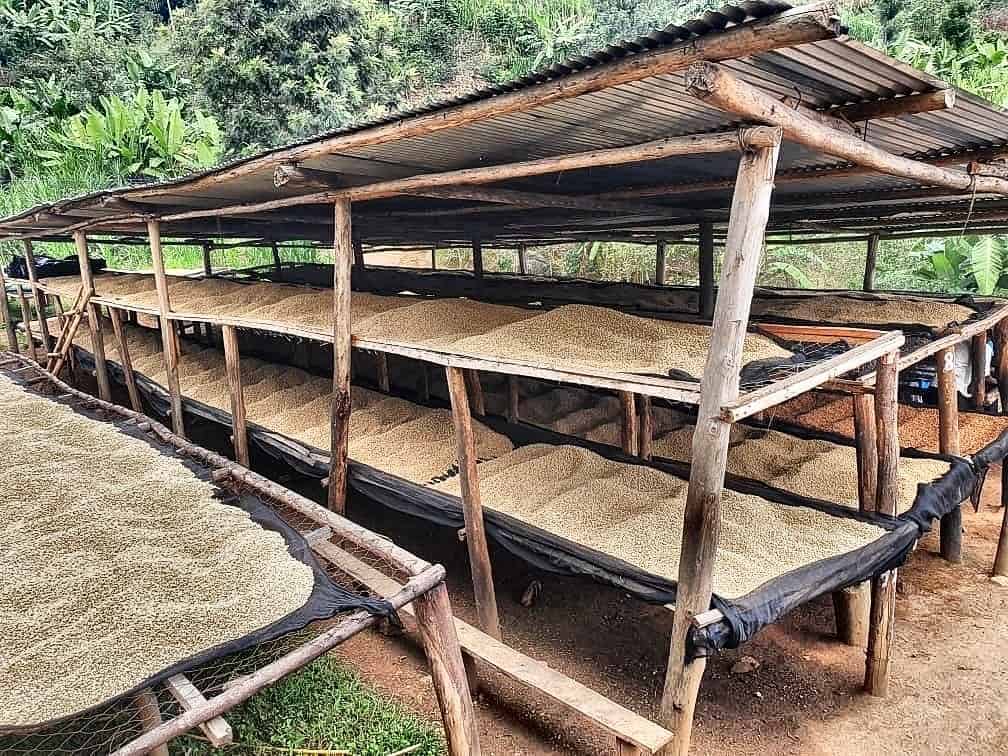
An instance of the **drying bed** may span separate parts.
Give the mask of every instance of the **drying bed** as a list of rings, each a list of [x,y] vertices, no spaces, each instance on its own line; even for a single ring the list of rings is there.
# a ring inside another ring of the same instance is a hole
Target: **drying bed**
[[[675,526],[658,527],[653,523],[681,520],[688,474],[682,466],[641,463],[639,459],[621,455],[612,448],[489,417],[481,425],[507,442],[479,465],[488,474],[497,469],[521,494],[511,501],[487,499],[484,512],[490,536],[528,562],[549,570],[588,577],[623,588],[647,602],[674,602],[679,541]],[[694,650],[737,645],[794,606],[824,592],[862,581],[902,563],[919,532],[916,523],[882,516],[860,514],[838,505],[798,497],[756,482],[732,479],[726,496],[732,521],[726,526],[741,548],[751,528],[759,525],[763,534],[758,553],[729,557],[714,605],[726,615],[723,624],[695,632]],[[457,480],[455,469],[432,482],[412,481],[388,471],[384,457],[362,462],[351,453],[349,483],[368,497],[401,511],[454,527],[463,526],[462,501],[450,490]],[[298,469],[322,477],[327,473],[327,454],[269,429],[254,425],[248,431],[254,443]],[[551,520],[546,512],[555,505],[579,510],[586,532],[597,531],[595,540],[578,536],[559,517]],[[613,517],[625,518],[625,533],[646,533],[654,538],[646,550],[604,539],[615,532]],[[186,410],[229,428],[229,413],[187,400]],[[148,400],[162,411],[168,407],[165,391],[151,380],[141,383]],[[549,496],[549,484],[573,479],[571,498]],[[397,439],[394,427],[382,445],[387,455],[394,453]],[[539,501],[539,514],[514,507]],[[561,463],[581,469],[581,478],[568,469],[558,476]],[[529,465],[540,473],[533,481]],[[583,506],[588,497],[599,506]],[[89,356],[82,350],[80,357],[85,365]],[[511,443],[522,448],[510,452]]]
[[[303,539],[258,498],[226,492],[211,481],[207,470],[154,442],[131,421],[112,424],[88,416],[70,402],[42,397],[19,386],[15,377],[0,376],[0,439],[4,488],[3,585],[0,589],[0,631],[7,659],[0,674],[0,733],[29,732],[106,706],[193,667],[291,633],[315,621],[360,608],[388,615],[388,604],[355,596],[332,582],[311,555]]]

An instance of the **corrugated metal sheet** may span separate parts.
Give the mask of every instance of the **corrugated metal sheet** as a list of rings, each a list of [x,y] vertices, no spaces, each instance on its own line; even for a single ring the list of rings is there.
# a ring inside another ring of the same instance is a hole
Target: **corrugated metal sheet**
[[[740,124],[736,117],[700,102],[686,91],[683,73],[653,77],[512,114],[498,116],[438,132],[356,149],[303,162],[304,167],[377,179],[503,163],[635,143],[663,137],[725,130]],[[740,78],[779,98],[796,97],[805,105],[820,109],[943,89],[942,81],[849,40],[826,40],[722,63]],[[1008,113],[962,92],[955,109],[874,121],[867,125],[866,140],[892,153],[921,158],[969,150],[1008,146]],[[647,50],[671,46],[790,9],[789,3],[748,2],[727,6],[680,26],[671,26],[556,65],[513,82],[339,132],[331,132],[300,143],[307,144],[514,91]],[[510,183],[513,188],[581,194],[656,184],[683,184],[733,178],[738,156],[724,154],[677,158],[630,166],[602,167]],[[187,189],[191,180],[222,173],[248,162],[243,159],[191,177],[160,184],[164,191],[143,198],[144,202],[203,207],[272,199],[278,196],[271,180],[272,164],[247,175],[222,181],[210,189]],[[911,187],[907,181],[890,177],[868,175],[842,178],[816,177],[800,184],[780,184],[780,197],[833,192],[880,192]],[[834,166],[837,159],[786,143],[782,150],[779,171],[790,172]],[[731,200],[729,190],[647,199],[651,206],[662,201],[674,208],[687,202],[723,211]],[[372,205],[387,210],[416,206],[416,199],[401,198],[360,205],[365,214]],[[174,230],[205,233],[206,222]],[[19,223],[0,220],[0,232],[14,230]],[[130,188],[95,194],[130,196]],[[234,230],[235,220],[219,225],[220,233]],[[542,213],[520,211],[533,224]],[[501,215],[501,235],[511,231]],[[870,204],[863,194],[848,201]],[[410,235],[409,227],[386,232]],[[275,149],[253,159],[277,154]],[[447,203],[430,200],[432,208]],[[574,223],[578,214],[567,212]]]

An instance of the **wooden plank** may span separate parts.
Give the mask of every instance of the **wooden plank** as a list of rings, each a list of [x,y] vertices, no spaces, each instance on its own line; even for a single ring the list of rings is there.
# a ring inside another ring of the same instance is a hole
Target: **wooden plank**
[[[802,341],[818,343],[831,343],[841,340],[856,344],[866,343],[885,335],[886,331],[875,329],[844,327],[837,325],[821,325],[757,323],[754,328],[757,332],[787,340]]]
[[[672,734],[658,725],[632,712],[548,666],[517,651],[455,617],[455,624],[463,654],[471,660],[484,664],[523,686],[530,687],[546,695],[555,702],[590,721],[616,738],[633,744],[649,753],[656,754],[671,741]],[[315,549],[322,557],[378,595],[391,595],[399,586],[398,582],[331,544],[322,544]],[[408,628],[415,627],[413,605],[406,605],[399,612]]]
[[[880,241],[880,237],[878,233],[869,235],[867,243],[866,258],[863,285],[864,292],[870,292],[874,290],[874,280],[877,263],[877,255]]]
[[[755,282],[760,262],[780,144],[775,147],[746,150],[740,159],[726,242],[725,257],[714,316],[711,343],[703,375],[697,425],[693,438],[691,473],[682,527],[678,587],[668,666],[660,710],[660,721],[675,731],[673,753],[682,756],[688,754],[697,695],[706,664],[705,658],[686,659],[687,641],[692,617],[711,608],[713,574],[720,523],[720,509],[731,424],[723,418],[723,408],[738,400],[741,358]]]
[[[490,636],[500,639],[501,635],[497,604],[488,549],[477,468],[477,455],[464,373],[457,368],[447,367],[446,372],[456,438],[461,494],[468,550],[477,612],[481,629]]]
[[[806,392],[828,381],[876,359],[901,346],[905,340],[902,332],[896,331],[884,335],[870,342],[861,344],[846,352],[818,363],[787,378],[743,395],[722,409],[722,418],[728,422],[736,422]]]
[[[353,252],[351,203],[345,199],[334,202],[334,246],[333,251],[334,269],[333,328],[333,398],[331,412],[331,439],[330,472],[328,490],[328,505],[331,510],[340,514],[345,513],[347,481],[347,461],[351,404],[351,283]]]
[[[161,244],[160,223],[156,220],[149,220],[147,226],[158,301],[158,312],[162,341],[165,368],[171,408],[170,412],[173,431],[178,435],[185,437],[182,395],[178,370],[180,355],[180,348],[177,332],[173,321],[168,317],[172,313]]]
[[[232,326],[222,326],[221,331],[231,406],[232,424],[232,439],[236,462],[246,467],[250,467],[249,447],[243,381],[241,372],[239,348],[236,329]]]
[[[188,678],[181,674],[177,674],[165,680],[164,687],[186,712],[197,709],[207,703],[207,699]],[[234,740],[232,728],[223,718],[218,716],[200,724],[200,729],[214,748],[223,748],[232,744]]]
[[[700,222],[699,229],[698,268],[699,272],[699,316],[709,321],[713,318],[715,303],[715,259],[714,226],[711,222]]]
[[[132,409],[136,412],[143,412],[143,407],[134,372],[122,321],[122,312],[118,308],[110,307],[109,314],[116,340],[119,362],[122,368]]]

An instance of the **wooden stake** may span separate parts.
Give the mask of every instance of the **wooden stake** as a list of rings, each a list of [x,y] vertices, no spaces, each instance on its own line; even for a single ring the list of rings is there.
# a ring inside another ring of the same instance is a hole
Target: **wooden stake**
[[[388,356],[386,353],[378,352],[375,355],[377,375],[377,383],[380,391],[387,394],[390,393],[390,376],[388,360]]]
[[[247,423],[242,374],[241,373],[239,348],[236,329],[229,325],[222,325],[221,328],[227,377],[231,402],[232,426],[232,436],[235,458],[238,463],[246,467],[250,466]]]
[[[52,341],[48,326],[46,313],[47,305],[47,296],[40,288],[38,284],[37,272],[33,248],[31,240],[24,240],[24,246],[26,265],[36,308],[38,315],[41,340],[46,353],[52,352]]]
[[[527,250],[526,245],[520,244],[517,249],[518,267],[519,273],[522,275],[527,275]]]
[[[202,252],[204,276],[209,277],[212,275],[212,269],[211,252],[213,248],[212,243],[207,242],[202,245]]]
[[[507,417],[510,422],[515,423],[520,422],[520,395],[518,378],[513,375],[508,375],[507,379],[508,391],[508,404]]]
[[[449,755],[454,756],[478,756],[480,752],[479,737],[467,675],[462,656],[454,618],[446,587],[443,582],[412,602],[431,673],[432,680],[442,714]]]
[[[878,476],[878,455],[875,414],[872,396],[865,394],[856,394],[852,396],[856,451],[859,501],[859,509],[864,512],[872,512],[876,510],[875,502]]]
[[[973,396],[973,404],[976,410],[982,410],[986,405],[987,350],[987,332],[984,331],[973,336],[971,342],[972,376],[971,389]]]
[[[658,240],[656,248],[656,262],[655,285],[660,286],[665,286],[666,259],[666,244],[665,240]]]
[[[173,431],[180,436],[185,436],[183,406],[178,367],[180,356],[180,347],[175,322],[169,319],[171,312],[170,298],[161,245],[160,222],[153,219],[147,222],[148,233],[158,299],[159,317],[164,359],[171,404],[171,418]]]
[[[431,271],[437,270],[437,246],[432,244],[431,253]]]
[[[653,453],[654,421],[652,402],[651,397],[644,395],[639,395],[640,425],[640,435],[638,444],[640,457],[645,460],[651,460]]]
[[[351,363],[351,287],[352,263],[354,255],[352,236],[352,223],[351,202],[342,198],[334,203],[334,250],[333,351],[334,359],[333,382],[333,397],[331,413],[331,458],[328,491],[329,509],[342,515],[345,511],[347,478],[347,457],[351,403],[350,369]]]
[[[847,645],[864,649],[867,645],[871,606],[871,591],[869,582],[865,582],[836,591],[832,594],[837,632],[838,638]]]
[[[359,270],[363,270],[365,267],[364,256],[362,243],[360,239],[355,239],[352,241],[353,257],[353,266]]]
[[[474,277],[478,279],[483,277],[484,270],[483,251],[481,242],[477,239],[473,239],[472,244],[472,260]]]
[[[997,380],[1002,414],[1008,416],[1008,317],[998,322],[993,331],[996,350],[996,361],[995,376]]]
[[[137,412],[143,412],[143,408],[141,398],[136,381],[131,359],[128,349],[128,341],[125,335],[122,320],[122,311],[117,308],[109,308],[109,313],[117,346],[119,361],[123,371],[132,409]]]
[[[939,453],[956,456],[960,455],[958,396],[954,348],[950,347],[937,351],[935,357],[937,380],[939,435]],[[954,563],[962,562],[962,509],[958,506],[940,519],[940,553],[947,560]]]
[[[870,292],[874,290],[874,280],[877,262],[877,254],[880,240],[880,236],[876,233],[869,236],[867,246],[865,268],[863,286],[863,291]]]
[[[639,447],[638,419],[635,402],[635,396],[632,392],[620,391],[619,396],[621,407],[621,441],[623,453],[630,455],[637,455]]]
[[[150,732],[163,724],[163,719],[160,710],[158,700],[154,691],[148,688],[142,690],[136,694],[133,700],[138,716],[142,732]],[[167,744],[162,743],[149,750],[145,756],[169,756],[169,750]]]
[[[479,373],[477,370],[464,370],[467,389],[469,395],[471,410],[476,416],[482,417],[486,415],[485,398]]]
[[[92,351],[95,363],[95,370],[100,399],[107,401],[111,401],[111,386],[108,373],[101,322],[97,306],[89,302],[86,306],[91,335]],[[89,298],[95,295],[94,281],[89,261],[86,236],[84,230],[78,230],[73,233],[80,269],[81,280],[85,295]]]
[[[710,609],[720,518],[720,508],[731,425],[720,418],[722,407],[738,398],[742,350],[770,207],[774,176],[780,145],[746,151],[740,160],[727,235],[725,254],[708,356],[703,375],[697,425],[693,438],[691,472],[683,523],[677,597],[667,673],[659,718],[676,732],[673,753],[682,756],[688,754],[696,699],[706,662],[704,658],[687,659],[687,636],[694,616]]]
[[[17,295],[22,316],[22,324],[24,329],[27,345],[27,354],[34,362],[39,362],[38,355],[35,344],[31,324],[32,318],[30,308],[23,289],[21,285],[17,283]]]
[[[464,372],[460,368],[446,367],[446,375],[451,403],[453,420],[455,427],[461,492],[467,545],[474,589],[475,600],[480,629],[487,634],[499,640],[501,635],[499,618],[485,529],[477,468],[477,456]]]
[[[20,353],[19,347],[16,334],[15,326],[9,310],[9,301],[5,276],[2,265],[0,265],[0,293],[2,293],[2,312],[0,312],[0,317],[2,317],[7,335],[8,347],[10,351],[16,354]]]
[[[1003,518],[994,562],[993,573],[995,577],[1008,577],[1008,462],[1003,461],[1001,467],[1001,505],[1003,509]]]
[[[896,595],[897,571],[892,569],[871,580],[871,607],[868,632],[865,677],[865,689],[871,696],[884,697],[888,694],[890,655]]]
[[[274,270],[278,278],[280,277],[282,265],[279,249],[277,242],[273,242],[271,246]]]
[[[714,314],[715,302],[714,278],[715,268],[714,225],[709,222],[702,222],[699,226],[699,315],[705,319],[712,319]]]

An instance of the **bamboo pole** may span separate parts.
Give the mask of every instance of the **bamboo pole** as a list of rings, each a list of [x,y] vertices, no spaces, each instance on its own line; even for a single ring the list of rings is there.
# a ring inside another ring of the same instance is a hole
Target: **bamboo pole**
[[[85,306],[90,328],[93,354],[95,363],[95,373],[98,385],[99,396],[102,400],[111,401],[111,386],[108,373],[104,344],[104,339],[97,305],[89,302]],[[77,252],[80,269],[80,275],[85,296],[89,299],[95,295],[94,281],[89,259],[86,236],[83,230],[76,230],[73,235]]]
[[[228,325],[222,325],[221,330],[224,350],[225,364],[231,403],[232,425],[232,439],[236,462],[246,467],[250,467],[248,436],[243,381],[241,372],[239,346],[235,327]]]
[[[9,310],[9,299],[7,290],[7,286],[2,264],[0,264],[0,293],[2,293],[2,312],[0,312],[0,317],[2,317],[7,336],[8,347],[10,351],[16,354],[20,354],[14,323]]]
[[[496,639],[501,639],[500,623],[486,535],[477,468],[477,455],[464,373],[460,368],[446,367],[446,373],[456,437],[461,494],[465,526],[465,539],[468,551],[477,613],[481,630]]]
[[[109,307],[109,314],[116,340],[119,362],[122,367],[132,410],[142,413],[143,407],[134,372],[122,321],[122,312],[119,308]]]
[[[879,234],[875,233],[868,236],[863,287],[863,291],[870,292],[874,290],[874,280],[877,263],[877,256],[880,239]]]
[[[351,203],[343,198],[334,203],[334,248],[333,351],[334,359],[333,382],[333,396],[331,414],[331,457],[328,490],[328,505],[331,510],[340,514],[345,513],[347,480],[347,462],[351,401],[350,371],[351,367],[351,287],[352,263],[354,255],[352,236],[352,218]]]
[[[954,348],[948,347],[938,351],[935,356],[937,379],[939,433],[939,453],[960,456],[959,422],[958,417],[958,390],[956,384],[956,368]],[[961,562],[962,528],[962,514],[961,507],[957,506],[940,520],[940,553],[947,560],[954,563]]]
[[[699,251],[698,256],[699,278],[699,315],[705,319],[712,319],[715,305],[714,277],[715,271],[714,225],[709,222],[701,222],[699,229]]]
[[[180,357],[180,347],[175,322],[168,317],[172,314],[167,279],[161,245],[160,222],[152,219],[148,221],[147,226],[158,299],[159,320],[161,332],[164,360],[171,405],[171,420],[174,433],[185,437],[183,405],[178,368]]]
[[[720,508],[731,425],[721,418],[722,407],[738,399],[742,350],[763,243],[780,144],[773,147],[746,150],[741,157],[732,203],[725,254],[707,361],[703,374],[697,426],[693,438],[691,471],[683,524],[677,596],[667,672],[659,718],[676,732],[674,754],[684,756],[688,753],[696,699],[706,663],[704,658],[687,659],[687,639],[693,616],[710,609],[713,575],[720,521]]]
[[[416,619],[431,672],[431,676],[442,715],[449,755],[454,756],[480,756],[479,732],[477,728],[472,699],[448,593],[442,582],[413,602]]]
[[[46,313],[47,307],[47,299],[46,295],[39,286],[33,246],[32,241],[27,239],[23,241],[27,271],[37,312],[38,314],[40,335],[44,349],[47,354],[52,351],[52,340],[48,325]]]
[[[973,336],[971,340],[972,380],[971,386],[974,409],[983,410],[986,405],[987,350],[987,332],[984,331]]]
[[[878,456],[875,414],[872,396],[865,394],[852,395],[858,481],[859,509],[863,512],[872,512],[876,510],[875,502],[878,476]]]

